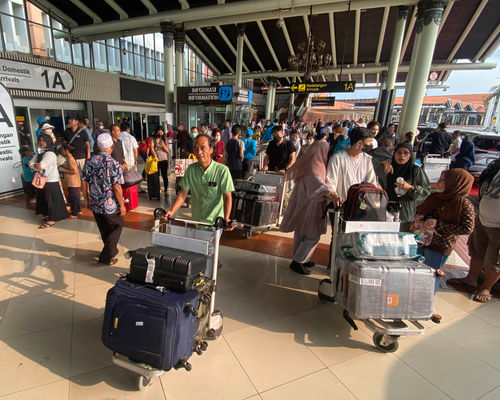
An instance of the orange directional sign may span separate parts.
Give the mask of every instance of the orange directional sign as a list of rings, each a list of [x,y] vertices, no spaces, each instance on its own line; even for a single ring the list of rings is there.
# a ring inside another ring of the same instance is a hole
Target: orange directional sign
[[[295,93],[309,93],[332,92],[354,92],[356,81],[331,81],[329,82],[307,83],[295,83],[290,86],[290,92]]]

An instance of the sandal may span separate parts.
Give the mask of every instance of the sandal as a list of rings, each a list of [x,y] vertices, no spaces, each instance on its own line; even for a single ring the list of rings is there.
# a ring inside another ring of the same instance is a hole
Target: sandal
[[[54,226],[56,224],[54,223],[51,224],[45,223],[43,224],[40,226],[39,225],[39,229],[46,229]]]
[[[492,295],[488,293],[483,293],[480,291],[473,293],[473,295],[472,300],[481,303],[487,303],[491,301],[492,297]]]
[[[465,278],[451,278],[446,281],[446,284],[469,287],[470,288],[476,288],[476,285],[471,284],[465,281]]]
[[[109,265],[113,265],[117,264],[118,260],[118,258],[114,257],[115,258],[111,258],[110,261],[107,262],[99,261],[99,263]]]

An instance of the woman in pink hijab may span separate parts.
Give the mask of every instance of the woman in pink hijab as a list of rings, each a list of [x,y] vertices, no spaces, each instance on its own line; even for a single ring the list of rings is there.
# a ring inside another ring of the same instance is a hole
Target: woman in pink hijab
[[[298,273],[306,275],[311,274],[307,268],[315,265],[310,259],[319,241],[322,234],[326,233],[327,224],[325,212],[328,202],[328,196],[332,191],[326,182],[327,156],[330,145],[324,141],[318,141],[312,144],[308,152],[294,164],[288,173],[290,178],[294,180],[294,188],[280,228],[281,232],[294,232],[293,253],[293,258],[290,268]]]

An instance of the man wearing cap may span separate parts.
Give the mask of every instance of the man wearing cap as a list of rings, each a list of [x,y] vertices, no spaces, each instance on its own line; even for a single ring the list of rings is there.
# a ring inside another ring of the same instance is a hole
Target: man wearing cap
[[[83,130],[78,128],[79,120],[74,116],[70,116],[68,120],[68,127],[63,134],[63,138],[74,148],[70,151],[76,161],[78,169],[80,176],[82,175],[82,171],[86,161],[90,156],[90,145],[88,135]]]
[[[104,246],[99,256],[99,262],[104,264],[113,265],[117,263],[118,259],[116,258],[118,251],[117,245],[121,234],[123,223],[123,217],[126,213],[121,186],[124,182],[122,169],[118,162],[111,157],[114,145],[112,137],[107,133],[103,133],[97,137],[97,144],[99,149],[99,153],[88,160],[84,167],[82,177],[84,188],[84,197],[86,205],[93,213],[96,222],[99,229]]]
[[[244,141],[244,156],[242,168],[242,179],[248,179],[251,175],[252,171],[253,161],[256,155],[256,147],[257,143],[255,139],[252,138],[253,134],[253,130],[249,128],[246,135],[248,137]]]

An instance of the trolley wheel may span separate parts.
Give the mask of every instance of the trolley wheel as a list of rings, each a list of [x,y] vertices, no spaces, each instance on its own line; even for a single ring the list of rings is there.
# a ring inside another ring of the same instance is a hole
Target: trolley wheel
[[[383,352],[387,353],[391,353],[397,350],[399,345],[398,340],[399,336],[393,335],[388,335],[377,332],[373,334],[373,341],[376,347]]]
[[[140,391],[144,391],[150,384],[151,380],[152,379],[145,376],[138,376],[137,381],[138,388]]]
[[[328,302],[335,303],[335,299],[334,298],[327,295],[322,292],[321,293],[321,288],[322,284],[327,283],[325,284],[330,284],[332,283],[330,279],[324,279],[320,282],[318,290],[318,297],[321,302]]]

